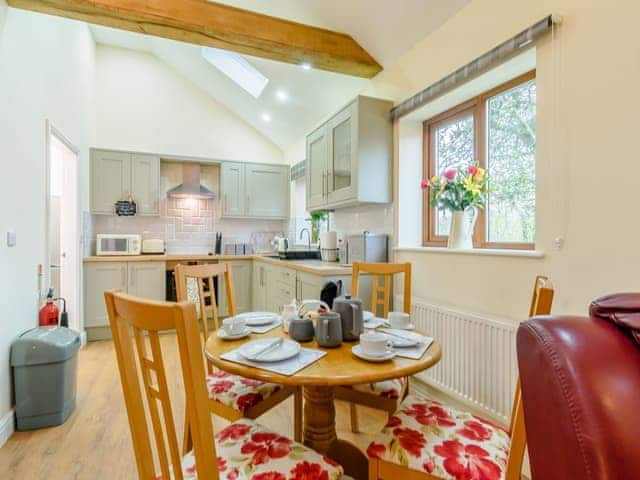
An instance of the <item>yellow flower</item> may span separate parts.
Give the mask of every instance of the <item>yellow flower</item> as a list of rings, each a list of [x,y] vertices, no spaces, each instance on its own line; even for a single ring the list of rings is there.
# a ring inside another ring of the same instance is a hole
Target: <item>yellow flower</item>
[[[442,182],[441,186],[439,190],[438,195],[442,194],[443,193],[448,182],[447,179],[444,179]]]
[[[485,169],[478,167],[477,170],[476,174],[474,175],[474,179],[477,181],[482,180],[484,177],[485,173]]]
[[[465,178],[463,182],[466,190],[469,191],[475,195],[480,193],[481,189],[480,185],[476,184],[473,178],[470,174],[469,176]]]
[[[438,183],[440,179],[439,180],[439,176],[435,175],[430,180],[431,184],[434,185]]]

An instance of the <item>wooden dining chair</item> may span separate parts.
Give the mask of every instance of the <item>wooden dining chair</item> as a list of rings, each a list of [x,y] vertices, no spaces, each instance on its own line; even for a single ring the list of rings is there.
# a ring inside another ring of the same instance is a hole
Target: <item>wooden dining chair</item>
[[[255,419],[293,395],[294,399],[294,439],[301,442],[302,434],[302,393],[299,387],[274,384],[246,378],[217,370],[207,361],[208,371],[206,378],[210,398],[209,403],[211,412],[232,422],[242,417]],[[219,327],[218,312],[216,297],[216,280],[224,282],[229,316],[236,316],[232,268],[230,264],[205,264],[201,265],[177,265],[175,269],[177,296],[179,302],[187,301],[199,305],[198,311],[203,334],[203,344],[211,333],[208,328],[208,318],[210,314],[217,331]],[[189,447],[188,424],[185,424],[185,446]]]
[[[205,368],[196,310],[193,304],[148,301],[117,292],[105,292],[105,298],[129,423],[139,480],[183,480],[187,479],[214,480],[221,478],[289,478],[290,473],[311,469],[326,480],[338,480],[343,474],[342,468],[310,449],[247,419],[238,420],[214,435],[205,379]],[[192,435],[193,449],[183,456],[179,450],[174,416],[169,389],[168,372],[165,365],[159,331],[175,329],[184,389],[187,419]]]
[[[372,313],[387,319],[391,302],[393,276],[397,274],[404,274],[403,303],[402,310],[410,315],[411,307],[411,263],[366,263],[354,262],[352,273],[352,296],[357,297],[360,289],[360,272],[372,274],[371,307]],[[344,387],[338,387],[333,391],[336,398],[350,403],[350,410],[351,430],[356,434],[359,430],[358,414],[356,404],[386,411],[390,417],[397,410],[399,402],[408,394],[408,376],[377,383]]]
[[[369,480],[389,480],[404,477],[413,480],[435,480],[463,478],[481,478],[501,480],[520,480],[526,444],[526,436],[520,383],[517,379],[510,422],[508,429],[482,418],[430,399],[410,396],[403,401],[399,409],[389,420],[379,437],[370,444],[367,450],[369,458]],[[536,276],[529,313],[529,317],[550,314],[554,293],[553,285],[547,277]],[[463,476],[474,471],[476,476]]]

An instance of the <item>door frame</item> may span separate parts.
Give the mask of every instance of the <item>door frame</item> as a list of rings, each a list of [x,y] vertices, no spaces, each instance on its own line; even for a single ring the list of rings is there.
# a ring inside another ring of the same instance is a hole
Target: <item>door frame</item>
[[[45,235],[45,276],[46,284],[50,286],[51,278],[51,264],[50,245],[52,240],[50,236],[51,226],[51,207],[50,203],[51,189],[51,137],[53,136],[75,154],[76,160],[76,179],[75,183],[77,206],[75,218],[76,230],[78,237],[75,253],[77,257],[76,262],[77,288],[76,293],[77,321],[78,329],[81,334],[82,345],[86,345],[86,334],[84,328],[82,287],[83,283],[82,268],[82,260],[83,232],[81,222],[81,212],[80,203],[81,193],[80,189],[81,183],[81,156],[80,149],[63,134],[50,120],[46,118],[45,123]],[[44,291],[39,293],[44,296]]]

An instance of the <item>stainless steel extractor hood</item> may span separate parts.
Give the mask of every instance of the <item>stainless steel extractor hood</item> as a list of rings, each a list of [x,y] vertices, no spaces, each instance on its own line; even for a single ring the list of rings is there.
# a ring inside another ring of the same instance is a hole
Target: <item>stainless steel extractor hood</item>
[[[167,192],[167,197],[182,198],[193,198],[208,199],[216,197],[212,191],[201,185],[200,180],[200,165],[197,163],[184,162],[183,165],[183,183]]]

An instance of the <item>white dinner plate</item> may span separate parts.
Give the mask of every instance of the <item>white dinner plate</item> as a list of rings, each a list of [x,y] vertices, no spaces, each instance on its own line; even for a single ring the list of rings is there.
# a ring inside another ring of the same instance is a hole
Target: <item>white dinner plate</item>
[[[236,334],[227,334],[227,332],[222,328],[219,329],[217,333],[218,337],[224,340],[235,340],[239,339],[244,338],[250,335],[251,331],[251,329],[247,327],[244,327],[246,328],[242,331]]]
[[[375,315],[370,311],[363,311],[363,321],[366,322],[367,322],[375,318]]]
[[[359,358],[367,361],[376,363],[383,362],[390,360],[396,356],[396,352],[392,350],[388,350],[382,355],[378,355],[374,356],[364,353],[360,345],[354,345],[352,348],[352,352],[355,356]]]
[[[251,326],[257,326],[266,325],[277,321],[279,317],[275,314],[271,312],[248,312],[237,315],[235,318],[240,318],[245,320],[246,325]]]
[[[283,339],[281,346],[277,348],[260,355],[260,352],[278,339],[268,338],[247,342],[238,349],[238,353],[249,360],[263,362],[273,362],[285,360],[293,357],[299,353],[301,348],[297,342],[289,339]]]

